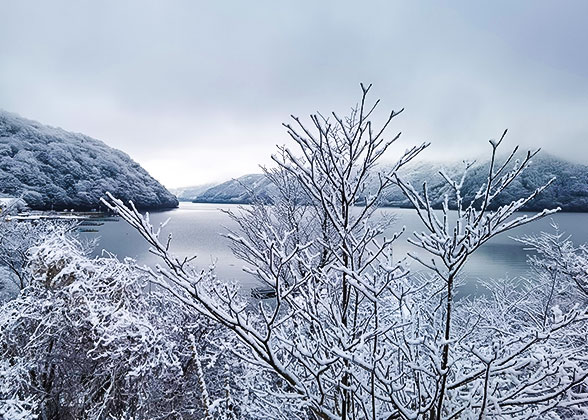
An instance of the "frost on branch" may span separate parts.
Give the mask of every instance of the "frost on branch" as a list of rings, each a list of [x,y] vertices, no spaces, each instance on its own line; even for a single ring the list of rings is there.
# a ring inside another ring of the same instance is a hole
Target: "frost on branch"
[[[515,213],[552,183],[537,187],[533,193],[491,211],[492,202],[524,171],[538,151],[528,152],[522,160],[515,160],[516,147],[503,162],[498,163],[497,150],[506,135],[506,130],[499,141],[491,141],[492,154],[487,178],[471,201],[465,203],[461,191],[468,174],[469,164],[460,179],[455,180],[441,172],[452,191],[453,197],[446,196],[441,212],[433,210],[426,183],[418,190],[395,175],[394,180],[412,203],[424,227],[423,232],[415,232],[408,241],[425,252],[409,255],[431,272],[431,289],[420,293],[419,302],[430,301],[427,317],[431,327],[422,340],[429,345],[424,352],[431,361],[429,374],[434,380],[430,417],[435,418],[470,416],[488,417],[504,415],[510,418],[529,418],[550,410],[576,414],[583,412],[581,391],[586,378],[586,366],[577,359],[578,354],[586,351],[586,345],[567,347],[567,334],[574,337],[586,320],[582,309],[571,306],[563,317],[539,324],[534,322],[536,306],[543,307],[544,312],[550,310],[552,301],[541,301],[541,296],[529,290],[541,290],[541,282],[535,279],[526,284],[514,283],[506,279],[484,283],[490,295],[461,300],[455,297],[460,271],[474,252],[492,237],[551,214],[558,210],[546,210],[531,216]],[[449,211],[450,199],[456,203],[455,215]],[[543,364],[532,363],[539,358]],[[415,319],[421,326],[423,319]]]
[[[493,156],[487,178],[472,201],[465,203],[460,190],[468,174],[457,180],[445,176],[458,205],[455,214],[449,211],[449,196],[440,214],[432,209],[426,183],[420,191],[398,177],[397,171],[424,149],[426,144],[408,149],[387,173],[378,172],[377,163],[398,136],[387,137],[386,130],[398,113],[392,111],[378,127],[372,121],[379,102],[368,104],[369,87],[362,86],[361,102],[347,116],[314,114],[306,124],[298,117],[285,126],[297,149],[281,147],[274,157],[275,167],[265,171],[276,187],[271,206],[261,200],[231,215],[239,227],[227,235],[236,254],[246,262],[248,272],[277,295],[273,301],[255,301],[240,294],[236,286],[216,279],[212,270],[194,271],[188,261],[176,258],[144,215],[110,196],[106,204],[140,232],[164,264],[151,272],[152,279],[188,308],[218,323],[239,340],[232,350],[244,362],[242,382],[249,391],[242,401],[245,413],[256,419],[406,419],[497,418],[584,417],[588,397],[586,385],[586,303],[571,297],[566,305],[537,292],[549,277],[541,276],[520,285],[506,279],[486,284],[489,293],[477,297],[456,299],[460,271],[474,252],[492,237],[552,213],[550,209],[532,216],[521,216],[515,212],[542,191],[542,185],[532,194],[490,211],[491,205],[530,163],[536,151],[517,162],[514,152],[499,164],[496,151],[503,139],[491,142]],[[424,251],[412,257],[430,270],[421,274],[410,273],[406,263],[393,258],[392,247],[399,234],[383,237],[388,222],[374,216],[384,192],[395,184],[400,187],[415,208],[423,224],[423,232],[416,232],[410,241]],[[578,281],[567,281],[575,288],[585,280],[575,271]]]
[[[236,253],[251,265],[251,274],[276,291],[276,302],[249,304],[232,287],[212,282],[208,274],[192,272],[168,252],[153,230],[135,210],[111,199],[109,205],[140,231],[166,264],[155,275],[161,279],[160,284],[197,311],[217,321],[234,332],[248,350],[240,356],[261,372],[257,377],[267,379],[254,384],[254,404],[266,411],[255,414],[264,418],[284,418],[316,416],[323,418],[353,418],[360,414],[394,412],[394,403],[379,400],[392,385],[392,373],[381,367],[394,356],[386,342],[398,322],[386,307],[390,284],[399,283],[406,274],[403,266],[390,259],[390,246],[395,238],[380,238],[386,225],[371,220],[383,192],[390,187],[392,174],[418,154],[426,145],[408,149],[388,173],[378,174],[375,169],[376,162],[399,136],[386,137],[386,129],[398,112],[390,112],[381,126],[375,126],[370,118],[379,103],[367,104],[369,87],[362,87],[361,103],[346,118],[333,113],[329,118],[318,115],[311,116],[312,129],[307,129],[300,119],[293,118],[295,126],[285,125],[301,155],[282,147],[275,159],[278,167],[268,173],[280,191],[272,207],[258,203],[235,217],[242,229],[229,235]],[[370,179],[375,179],[377,188],[368,192],[365,187]],[[355,207],[362,199],[364,207]]]

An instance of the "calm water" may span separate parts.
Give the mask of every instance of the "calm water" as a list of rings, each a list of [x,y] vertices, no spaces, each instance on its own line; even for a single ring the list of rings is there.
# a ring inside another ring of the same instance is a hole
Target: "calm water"
[[[193,265],[204,267],[216,262],[216,271],[219,278],[240,281],[245,289],[256,286],[255,279],[242,271],[243,263],[234,257],[228,245],[228,240],[220,235],[228,228],[235,226],[222,209],[238,210],[238,206],[232,205],[181,203],[179,208],[168,211],[151,213],[151,221],[155,227],[169,218],[169,222],[163,231],[162,239],[166,239],[169,232],[173,233],[172,250],[178,256],[198,255]],[[473,292],[476,278],[499,278],[525,275],[527,268],[526,260],[528,252],[510,237],[553,230],[549,224],[554,220],[561,230],[572,236],[572,240],[577,244],[588,242],[588,213],[561,213],[527,225],[497,237],[486,244],[472,256],[463,273],[469,285],[468,289]],[[99,236],[99,244],[96,253],[104,249],[122,258],[126,256],[132,257],[145,264],[152,265],[158,262],[157,258],[148,252],[148,247],[142,238],[124,222],[119,220],[106,223],[98,228],[98,233],[83,233],[91,237]],[[422,228],[414,210],[406,209],[387,208],[380,210],[384,216],[394,215],[397,219],[390,232],[396,231],[406,226],[406,233],[398,239],[394,248],[395,257],[399,258],[409,251],[415,251],[415,247],[406,242],[406,238],[414,231],[421,231]],[[412,262],[412,267],[418,269],[418,263]]]

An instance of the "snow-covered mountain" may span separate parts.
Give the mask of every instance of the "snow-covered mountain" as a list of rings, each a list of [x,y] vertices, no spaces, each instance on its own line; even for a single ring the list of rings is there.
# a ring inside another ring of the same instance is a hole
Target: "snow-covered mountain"
[[[494,207],[505,204],[516,198],[526,196],[553,177],[557,177],[555,182],[538,197],[527,205],[526,210],[535,211],[559,206],[565,211],[588,211],[588,166],[569,162],[545,153],[539,153],[533,160],[532,164],[521,175],[494,203]],[[248,203],[251,199],[251,192],[263,199],[271,198],[273,185],[261,174],[251,174],[229,181],[208,189],[196,197],[193,201],[198,202],[229,203]],[[401,171],[401,175],[419,189],[423,181],[427,181],[431,199],[436,207],[441,207],[444,194],[449,190],[439,173],[442,168],[449,175],[458,176],[464,168],[464,163],[417,162],[408,166]],[[473,197],[477,188],[486,180],[489,162],[481,162],[470,168],[470,174],[465,183],[463,192],[466,200]],[[398,188],[392,187],[386,193],[382,204],[386,206],[401,207],[410,207],[409,202]]]
[[[561,207],[563,211],[588,211],[588,166],[574,163],[561,159],[547,153],[541,152],[533,158],[531,165],[505,190],[503,194],[495,199],[491,208],[507,204],[516,199],[527,196],[554,177],[555,181],[536,198],[527,205],[523,210],[538,211],[548,208]],[[441,167],[450,175],[457,177],[463,172],[464,164],[460,162],[445,165],[426,163],[407,168],[403,175],[416,187],[420,187],[423,181],[427,180],[431,198],[435,207],[441,207],[444,194],[448,191],[449,187],[443,180],[438,171]],[[476,163],[470,170],[463,187],[463,197],[468,202],[475,196],[478,187],[485,182],[488,174],[489,161]],[[392,188],[386,196],[385,205],[404,207],[410,206],[408,201],[397,188]]]
[[[181,201],[191,201],[195,200],[198,196],[207,190],[217,185],[213,183],[203,184],[194,186],[179,188],[172,188],[168,190],[177,197]]]
[[[0,110],[0,193],[11,196],[22,197],[32,209],[69,209],[84,210],[98,208],[100,204],[99,199],[108,191],[117,197],[126,201],[132,200],[138,208],[151,209],[176,207],[178,203],[177,199],[126,154],[108,146],[103,142],[78,133],[72,133],[59,128],[50,127],[21,117],[17,115]]]
[[[220,203],[246,204],[250,202],[253,195],[259,199],[267,199],[274,193],[274,186],[264,174],[250,174],[223,183],[208,189],[196,197],[193,201],[197,202]]]

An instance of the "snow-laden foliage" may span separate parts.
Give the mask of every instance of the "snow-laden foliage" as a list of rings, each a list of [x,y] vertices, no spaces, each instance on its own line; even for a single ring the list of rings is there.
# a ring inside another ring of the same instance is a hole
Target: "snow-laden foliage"
[[[0,110],[0,192],[15,197],[22,197],[32,209],[75,209],[79,210],[98,208],[100,204],[100,198],[109,190],[125,200],[133,200],[140,208],[157,208],[174,207],[178,205],[177,199],[126,154],[110,147],[100,141],[80,134],[68,132],[61,129],[46,126]]]
[[[549,209],[529,217],[516,214],[548,185],[538,185],[528,194],[499,205],[504,192],[519,178],[537,152],[529,152],[520,161],[515,159],[515,151],[501,160],[496,153],[503,139],[491,141],[492,153],[484,180],[476,185],[474,196],[463,197],[462,188],[470,180],[467,170],[458,178],[442,173],[446,186],[441,213],[433,210],[433,198],[426,183],[417,188],[399,176],[399,170],[427,145],[409,148],[388,171],[378,172],[377,162],[398,136],[385,140],[385,130],[397,113],[392,112],[378,128],[370,119],[378,103],[370,107],[366,102],[369,89],[362,86],[362,100],[348,117],[313,115],[309,127],[297,118],[285,127],[297,146],[297,153],[283,146],[274,158],[278,168],[266,171],[276,193],[270,207],[263,198],[233,216],[240,229],[229,234],[235,253],[248,264],[248,271],[277,295],[272,302],[252,302],[238,293],[237,287],[216,281],[212,271],[194,272],[186,259],[176,259],[145,216],[110,196],[106,203],[142,234],[165,264],[151,273],[155,282],[197,312],[233,332],[244,347],[234,349],[249,365],[242,380],[251,389],[244,408],[256,419],[476,419],[586,418],[587,393],[586,295],[579,292],[585,284],[583,251],[545,247],[545,239],[524,239],[541,252],[532,262],[537,274],[524,283],[505,279],[485,284],[488,293],[478,297],[457,299],[461,269],[475,251],[492,237],[552,213]],[[414,263],[428,269],[422,274],[411,273],[407,262],[393,257],[392,246],[397,237],[383,237],[385,224],[371,219],[392,184],[401,189],[423,221],[423,232],[415,232],[410,241],[421,251],[412,255]],[[548,263],[558,250],[567,252],[568,264]],[[568,290],[567,294],[546,293],[549,287]],[[457,212],[449,212],[450,201],[456,204]]]
[[[88,258],[80,242],[66,230],[56,230],[29,251],[31,259],[24,272],[29,284],[18,297],[0,307],[0,419],[201,419],[203,412],[199,382],[208,381],[213,415],[226,406],[225,376],[233,373],[223,367],[232,360],[223,349],[227,340],[217,331],[208,327],[207,322],[195,314],[184,311],[183,307],[169,297],[150,289],[146,274],[131,261],[119,261],[112,257]],[[198,346],[194,347],[193,337],[197,338]],[[231,380],[231,389],[238,389]]]
[[[36,220],[27,220],[21,221],[13,218],[20,206],[17,199],[5,205],[0,203],[0,270],[0,303],[16,296],[18,292],[27,286],[29,280],[26,274],[26,268],[30,260],[29,249],[41,242],[48,236],[60,230],[68,231],[74,229],[74,224],[68,221],[46,223]]]
[[[555,233],[544,232],[539,235],[514,238],[527,246],[529,250],[537,252],[530,257],[530,263],[540,276],[547,275],[550,279],[550,301],[564,294],[569,302],[579,291],[586,299],[588,295],[588,251],[587,244],[575,246],[572,241],[561,232],[556,224],[552,224]],[[568,280],[560,282],[557,276],[565,276]],[[575,287],[571,287],[569,279],[573,280]]]

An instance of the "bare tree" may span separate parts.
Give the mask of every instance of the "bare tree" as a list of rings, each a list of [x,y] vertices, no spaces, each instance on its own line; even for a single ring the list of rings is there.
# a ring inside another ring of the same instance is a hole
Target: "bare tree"
[[[220,282],[211,271],[197,271],[170,252],[169,241],[161,243],[158,230],[134,208],[110,196],[105,203],[140,232],[165,264],[150,272],[155,282],[189,307],[224,326],[238,338],[244,347],[235,351],[249,364],[250,373],[243,378],[253,392],[249,407],[256,418],[384,419],[533,418],[542,413],[582,415],[586,394],[585,342],[581,333],[586,321],[585,309],[573,305],[538,328],[533,314],[541,299],[522,288],[504,287],[504,283],[489,285],[492,294],[469,299],[456,299],[461,270],[473,252],[494,236],[552,213],[549,209],[527,218],[515,212],[544,189],[490,212],[490,205],[530,163],[535,152],[528,153],[522,161],[515,160],[516,149],[503,163],[497,163],[496,151],[502,141],[492,141],[492,156],[488,178],[472,201],[464,204],[461,189],[468,171],[458,182],[445,175],[458,204],[455,214],[449,210],[449,196],[439,214],[430,204],[426,183],[420,192],[397,176],[397,171],[428,146],[424,144],[406,150],[389,170],[380,173],[377,163],[399,135],[386,140],[385,131],[398,112],[391,112],[377,128],[371,120],[380,101],[367,105],[369,88],[362,85],[362,99],[347,117],[312,115],[310,127],[294,116],[292,124],[284,124],[299,152],[282,147],[274,158],[278,167],[269,174],[278,191],[272,205],[258,203],[233,216],[240,230],[227,234],[237,255],[249,264],[247,270],[275,292],[274,302],[253,302],[239,293],[237,285]],[[410,273],[406,264],[393,258],[392,245],[399,234],[383,237],[387,222],[375,214],[385,191],[396,184],[412,202],[425,228],[410,240],[432,258],[413,253],[412,257],[430,271],[422,274]]]
[[[250,351],[244,358],[270,369],[276,379],[268,384],[272,387],[283,380],[281,397],[291,400],[292,411],[307,417],[309,410],[319,417],[350,419],[375,410],[376,402],[363,396],[370,394],[364,382],[367,366],[359,363],[366,353],[373,354],[367,343],[378,339],[371,324],[377,321],[378,296],[386,289],[386,284],[402,275],[401,267],[389,267],[386,276],[375,275],[375,267],[394,239],[378,240],[384,225],[369,223],[369,218],[377,208],[382,192],[392,184],[391,175],[419,153],[426,145],[408,149],[387,174],[376,175],[373,171],[378,160],[399,135],[387,140],[383,135],[397,112],[390,112],[381,127],[374,127],[370,117],[378,104],[368,105],[366,101],[369,87],[363,87],[361,102],[347,118],[341,118],[335,114],[329,119],[316,115],[311,117],[315,132],[308,131],[298,118],[294,118],[300,132],[287,124],[288,131],[304,155],[298,159],[289,149],[283,148],[275,159],[283,173],[297,180],[296,184],[311,204],[305,208],[281,201],[273,207],[257,206],[240,222],[244,235],[230,235],[237,253],[252,265],[252,273],[275,290],[276,300],[271,306],[260,302],[253,313],[234,287],[211,287],[210,275],[194,274],[179,260],[170,255],[166,246],[160,243],[153,229],[137,212],[112,199],[107,204],[141,232],[168,266],[159,270],[158,283],[200,312],[220,322],[238,335]],[[274,389],[260,389],[258,394],[273,397]],[[355,204],[367,195],[365,204],[357,213]],[[367,191],[368,184],[377,186],[374,191]],[[296,230],[301,225],[304,233]]]

